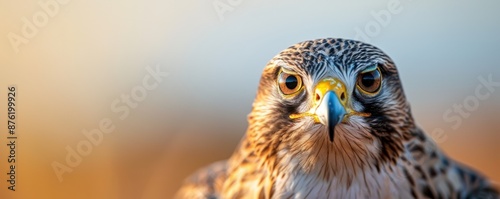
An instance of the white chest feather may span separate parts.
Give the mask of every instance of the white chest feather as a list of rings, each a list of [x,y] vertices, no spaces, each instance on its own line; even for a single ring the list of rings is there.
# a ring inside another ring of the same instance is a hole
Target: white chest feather
[[[319,175],[306,174],[298,172],[291,175],[281,177],[276,180],[274,198],[411,198],[411,188],[403,173],[397,170],[389,171],[382,169],[380,173],[370,169],[352,176],[350,181],[346,175],[339,175],[334,177],[327,181],[318,177]]]

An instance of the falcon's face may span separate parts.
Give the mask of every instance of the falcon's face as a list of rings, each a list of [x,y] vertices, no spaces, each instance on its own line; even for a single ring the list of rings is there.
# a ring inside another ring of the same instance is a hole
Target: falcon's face
[[[264,70],[252,112],[249,117],[250,127],[248,136],[257,153],[275,159],[279,162],[283,160],[295,160],[301,162],[303,169],[310,170],[318,169],[326,164],[334,168],[359,166],[393,160],[402,150],[402,132],[407,131],[413,127],[409,106],[406,101],[395,65],[389,57],[376,47],[356,41],[339,39],[320,39],[297,44],[283,51],[271,60]]]

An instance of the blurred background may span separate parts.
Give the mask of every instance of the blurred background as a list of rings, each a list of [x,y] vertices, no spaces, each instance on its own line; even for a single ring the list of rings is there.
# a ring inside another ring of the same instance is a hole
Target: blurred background
[[[0,113],[0,177],[0,198],[24,199],[29,198],[171,198],[184,178],[201,166],[229,157],[245,132],[247,124],[246,117],[250,110],[261,72],[267,61],[280,51],[300,41],[328,37],[337,37],[363,40],[379,47],[392,57],[398,67],[405,91],[417,121],[449,155],[477,169],[495,181],[500,181],[500,143],[500,86],[484,87],[484,81],[500,82],[500,66],[497,59],[500,49],[499,2],[494,0],[473,1],[459,0],[431,1],[427,0],[297,1],[232,0],[142,1],[53,0],[23,1],[4,0],[0,2]],[[7,89],[9,85],[17,85],[17,192],[8,191],[6,131]],[[97,132],[103,119],[111,121],[112,131],[92,138],[100,140],[93,145],[84,145],[90,141],[83,132]],[[78,150],[82,151],[80,162],[68,166],[66,158]],[[53,165],[57,163],[67,166],[58,179]]]

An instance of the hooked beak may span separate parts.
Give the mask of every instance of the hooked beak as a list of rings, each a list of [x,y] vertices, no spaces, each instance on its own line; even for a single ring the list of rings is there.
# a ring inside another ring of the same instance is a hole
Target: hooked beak
[[[319,122],[326,126],[328,129],[328,133],[330,141],[333,142],[334,136],[334,132],[336,125],[340,123],[344,118],[346,114],[346,104],[347,100],[346,91],[345,85],[339,80],[335,78],[325,78],[318,83],[316,87],[315,94],[315,100],[314,100],[316,108],[315,113],[318,116]]]

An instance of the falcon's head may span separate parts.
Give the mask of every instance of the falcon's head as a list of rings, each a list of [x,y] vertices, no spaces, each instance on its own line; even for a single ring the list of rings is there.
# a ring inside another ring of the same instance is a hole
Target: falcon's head
[[[379,49],[373,46],[359,41],[329,38],[302,42],[288,48],[277,55],[268,63],[263,72],[253,109],[249,117],[249,129],[247,133],[248,142],[257,154],[261,156],[266,166],[296,169],[321,172],[324,177],[330,176],[341,170],[353,170],[371,165],[379,166],[383,161],[393,161],[402,152],[403,142],[414,127],[409,106],[405,98],[396,67],[391,59]]]

